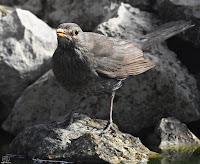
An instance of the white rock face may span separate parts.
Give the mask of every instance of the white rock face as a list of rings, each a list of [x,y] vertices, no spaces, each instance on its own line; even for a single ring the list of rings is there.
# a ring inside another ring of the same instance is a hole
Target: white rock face
[[[136,133],[142,129],[156,124],[162,118],[168,116],[173,116],[185,122],[190,122],[199,118],[199,107],[197,102],[199,98],[196,80],[189,74],[187,70],[176,57],[176,54],[169,50],[166,46],[159,45],[144,53],[145,55],[156,63],[156,67],[140,75],[127,78],[124,82],[122,87],[116,92],[116,96],[114,102],[114,107],[113,120],[123,132]],[[71,94],[66,91],[59,85],[51,72],[50,71],[28,88],[27,88],[17,101],[11,114],[3,125],[3,129],[12,133],[15,134],[20,131],[23,127],[43,122],[50,122],[57,119],[60,116],[68,113],[73,106],[77,103],[80,97]],[[143,12],[126,4],[122,4],[118,10],[105,22],[99,25],[98,30],[106,35],[122,38],[138,42],[138,38],[151,31],[158,21],[154,16],[146,12]],[[86,114],[93,118],[105,119],[109,119],[109,96],[104,95],[100,97],[91,97],[82,103],[77,111],[77,112]]]
[[[12,0],[1,0],[1,4],[9,6],[17,6],[23,9],[29,10],[30,11],[39,17],[50,25],[56,28],[59,24],[67,22],[73,22],[77,23],[85,30],[91,30],[95,28],[99,23],[101,23],[103,18],[112,10],[118,6],[119,5],[114,2],[113,2],[106,0],[97,1],[91,0],[44,0],[46,1],[40,0],[16,0],[18,1]],[[148,2],[143,2],[144,5]],[[136,4],[140,4],[142,3],[138,3]],[[143,0],[146,1],[148,0]]]
[[[30,11],[46,22],[52,27],[56,27],[60,24],[66,22],[75,22],[81,26],[84,30],[90,31],[96,27],[99,23],[101,23],[103,18],[112,12],[112,10],[116,9],[122,1],[123,2],[128,3],[133,6],[135,6],[141,9],[148,10],[146,9],[152,8],[152,3],[148,0],[122,0],[114,1],[102,0],[98,1],[90,0],[47,0],[16,0],[1,0],[1,4],[3,5],[12,6],[17,6],[23,9],[29,10]]]
[[[57,44],[55,31],[42,21],[30,12],[25,10],[17,9],[14,12],[4,17],[0,21],[0,75],[0,100],[3,105],[4,116],[1,115],[2,119],[8,114],[12,107],[15,101],[20,95],[27,86],[28,86],[49,69],[50,69],[50,61]]]

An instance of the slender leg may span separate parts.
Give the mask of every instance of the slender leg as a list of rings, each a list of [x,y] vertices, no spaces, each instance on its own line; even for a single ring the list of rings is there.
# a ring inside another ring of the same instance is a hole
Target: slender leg
[[[115,92],[112,92],[110,103],[110,124],[113,124],[112,114],[113,112],[113,103],[115,95]]]
[[[77,103],[75,107],[71,109],[71,110],[67,116],[68,119],[71,119],[71,117],[75,111],[79,106],[86,98],[84,97],[82,97],[80,101]]]
[[[107,130],[111,130],[116,132],[116,130],[114,126],[113,125],[112,112],[113,114],[113,102],[115,95],[115,91],[113,92],[112,93],[110,101],[110,118],[109,123],[105,129],[104,129],[103,133],[105,133],[109,131]]]
[[[76,107],[73,107],[70,111],[65,117],[61,117],[59,120],[59,125],[63,125],[67,126],[70,124],[71,124],[72,119],[71,119],[73,114],[75,111],[79,106],[86,98],[84,96],[83,99],[82,97],[80,101],[79,99],[79,102],[74,106]]]

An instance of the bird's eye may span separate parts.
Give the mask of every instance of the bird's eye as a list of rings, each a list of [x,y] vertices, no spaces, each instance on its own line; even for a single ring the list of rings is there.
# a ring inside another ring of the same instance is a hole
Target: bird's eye
[[[79,32],[77,30],[73,33],[76,35],[78,35]]]

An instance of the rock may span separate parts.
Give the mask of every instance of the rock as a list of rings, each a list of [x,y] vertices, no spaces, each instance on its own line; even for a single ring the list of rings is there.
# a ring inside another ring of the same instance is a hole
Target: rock
[[[92,119],[86,116],[81,114],[75,113],[71,119],[63,117],[56,121],[51,124],[41,124],[32,126],[24,129],[12,142],[9,147],[9,152],[12,154],[18,155],[18,154],[27,156],[33,158],[48,159],[66,159],[67,161],[82,160],[102,160],[111,163],[115,164],[122,163],[132,163],[145,162],[151,157],[160,156],[156,153],[152,152],[142,144],[139,138],[134,137],[129,134],[123,133],[117,130],[117,135],[109,131],[108,133],[102,134],[101,133],[103,129],[106,125],[107,121],[100,120],[96,119]]]
[[[162,20],[163,20],[166,22],[170,21],[171,20],[187,20],[192,21],[195,26],[193,29],[194,30],[189,30],[185,32],[185,34],[183,38],[190,41],[191,42],[196,46],[199,47],[200,45],[200,2],[199,0],[193,0],[189,1],[185,0],[157,0],[156,3],[157,7],[156,8]]]
[[[7,15],[0,20],[0,75],[1,73],[0,80],[0,102],[2,108],[0,114],[0,122],[6,118],[11,110],[16,99],[20,96],[24,89],[32,83],[43,74],[51,67],[50,61],[54,51],[56,47],[56,36],[55,31],[46,24],[44,22],[28,11],[19,9],[17,9],[12,13]]]
[[[1,4],[12,6],[19,6],[22,8],[30,11],[39,17],[53,27],[57,27],[60,24],[66,22],[74,22],[80,25],[84,30],[89,31],[93,30],[99,23],[101,23],[103,18],[105,17],[118,7],[121,1],[124,2],[129,3],[134,6],[138,7],[142,9],[148,9],[152,6],[150,2],[150,0],[130,0],[110,1],[104,0],[100,1],[86,0],[79,1],[79,0],[68,1],[64,0],[53,0],[55,1],[49,0],[44,1],[40,0],[33,0],[35,1],[30,0],[26,1],[22,0],[15,1],[11,0],[10,1],[4,0],[2,0]]]
[[[177,119],[173,117],[168,117],[170,118],[163,118],[160,122],[157,128],[156,127],[157,136],[159,135],[161,141],[159,147],[162,151],[162,152],[166,157],[167,158],[163,160],[168,160],[169,158],[173,161],[176,161],[185,160],[185,159],[190,157],[196,149],[200,148],[200,140],[188,129],[186,125]]]
[[[43,123],[51,122],[54,121],[60,117],[67,114],[74,104],[72,103],[74,99],[78,101],[80,99],[77,95],[72,95],[63,89],[59,84],[55,78],[53,72],[50,70],[40,78],[34,83],[27,88],[25,90],[18,100],[16,102],[11,113],[8,118],[2,125],[3,129],[13,134],[17,134],[22,128],[36,124]]]
[[[182,65],[173,52],[167,49],[165,45],[159,45],[144,53],[146,56],[153,60],[156,64],[155,68],[137,76],[131,77],[124,81],[122,88],[117,91],[114,103],[113,121],[119,126],[120,130],[133,134],[137,133],[144,128],[156,125],[159,120],[166,116],[173,116],[185,122],[190,122],[199,118],[199,109],[198,102],[199,96],[196,81],[188,72],[186,68]],[[70,94],[56,83],[52,73],[48,73],[28,88],[26,90],[18,100],[11,114],[2,126],[4,130],[14,134],[18,132],[24,127],[39,123],[51,121],[57,119],[60,115],[67,114],[73,106],[77,103],[80,98],[72,94]],[[152,22],[159,22],[155,17],[147,12],[143,12],[126,4],[122,4],[116,14],[106,22],[102,23],[97,30],[107,35],[131,40],[137,42],[142,35],[152,30],[154,26]],[[93,118],[105,119],[109,119],[109,96],[107,95],[100,97],[91,97],[82,103],[77,111],[88,115]]]
[[[157,130],[161,137],[161,142],[159,146],[162,149],[168,149],[176,145],[180,146],[183,145],[183,146],[188,145],[198,147],[200,146],[200,140],[187,128],[186,124],[183,123],[177,119],[173,117],[170,117],[166,118],[162,118],[158,126]]]
[[[46,5],[46,13],[44,18],[51,26],[56,27],[61,23],[66,22],[74,22],[78,24],[86,31],[90,31],[94,29],[98,24],[102,22],[102,19],[114,9],[117,8],[115,4],[111,5],[110,1],[104,0],[100,1],[86,0],[79,1],[79,0],[68,1],[62,0],[63,1],[57,0],[58,1],[47,0]]]
[[[140,9],[141,10],[146,10],[144,11],[152,10],[153,5],[151,4],[154,3],[150,0],[139,0],[141,1],[135,0],[122,0],[118,1],[120,5],[121,1],[122,2],[129,4],[134,7],[136,7]]]
[[[117,4],[106,0],[99,1],[87,0],[81,0],[83,1],[75,0],[71,1],[67,0],[48,0],[44,1],[40,0],[34,0],[36,1],[29,0],[24,2],[24,0],[18,0],[20,1],[11,3],[7,1],[3,1],[3,4],[8,5],[18,5],[22,8],[28,10],[29,10],[38,16],[49,24],[53,27],[57,27],[60,24],[66,22],[74,22],[80,25],[84,30],[89,31],[87,30],[92,30],[100,23],[101,23],[103,18],[115,8],[117,7]]]

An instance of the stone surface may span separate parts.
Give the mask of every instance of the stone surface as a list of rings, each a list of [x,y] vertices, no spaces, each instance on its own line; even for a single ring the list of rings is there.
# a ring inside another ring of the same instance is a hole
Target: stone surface
[[[200,140],[187,128],[186,124],[183,123],[177,119],[173,117],[169,117],[167,118],[162,118],[158,126],[157,130],[158,134],[159,132],[161,137],[161,142],[159,146],[162,149],[166,149],[172,147],[176,145],[187,145],[200,146]]]
[[[32,83],[43,74],[51,68],[50,60],[56,47],[56,36],[55,31],[46,24],[44,22],[28,11],[19,9],[16,9],[15,11],[2,18],[0,21],[0,75],[0,102],[1,106],[0,117],[0,122],[6,118],[11,110],[16,99],[20,96],[24,89]]]
[[[190,75],[186,69],[180,62],[172,51],[168,50],[166,46],[159,45],[144,53],[146,56],[153,60],[156,64],[155,68],[137,76],[133,76],[124,81],[122,88],[117,91],[114,103],[114,108],[113,119],[122,131],[134,134],[137,133],[144,128],[154,125],[162,118],[168,116],[173,116],[185,122],[190,122],[199,118],[199,109],[198,102],[199,98],[196,80]],[[51,121],[57,119],[60,115],[67,114],[73,106],[77,103],[80,98],[65,91],[55,80],[51,72],[49,72],[27,89],[17,101],[11,114],[3,125],[3,129],[14,134],[20,131],[23,127],[39,123]],[[155,17],[147,12],[143,12],[126,4],[122,4],[116,14],[106,22],[101,24],[97,30],[107,35],[131,40],[137,42],[140,37],[153,29],[154,23],[159,22]],[[104,95],[100,97],[91,97],[82,103],[77,111],[88,115],[93,118],[105,119],[109,118],[109,95]]]
[[[149,158],[154,156],[154,157],[159,155],[156,153],[152,152],[141,143],[139,139],[128,134],[117,131],[117,134],[110,131],[107,132],[109,133],[101,134],[103,129],[106,125],[107,121],[100,120],[96,119],[92,119],[86,116],[81,114],[75,113],[71,119],[64,117],[60,118],[59,120],[47,125],[43,124],[36,125],[26,128],[14,139],[10,145],[10,153],[17,155],[25,155],[25,156],[43,159],[66,159],[67,161],[82,160],[102,160],[113,164],[124,163],[135,163],[142,162],[146,163]]]
[[[73,22],[78,24],[85,30],[90,30],[94,29],[111,10],[117,7],[117,3],[111,3],[111,1],[104,0],[100,1],[86,0],[79,1],[79,0],[48,0],[44,1],[40,0],[33,0],[35,1],[29,0],[24,2],[23,0],[16,1],[10,2],[6,1],[3,0],[2,4],[14,6],[15,5],[20,6],[21,8],[29,10],[38,16],[53,27],[57,27],[60,24],[66,22]]]
[[[7,120],[3,123],[2,127],[7,131],[12,132],[10,133],[14,134],[18,133],[22,128],[32,125],[40,123],[45,123],[54,121],[60,117],[61,116],[66,115],[73,106],[80,99],[77,95],[72,95],[66,91],[60,86],[55,78],[53,73],[52,71],[48,71],[48,72],[27,88],[25,90],[18,100],[17,100],[13,109]]]
[[[110,1],[104,0],[100,1],[86,0],[79,1],[79,0],[68,1],[64,0],[58,0],[54,1],[50,0],[47,0],[45,10],[46,8],[46,13],[44,17],[44,21],[45,19],[51,26],[56,27],[61,23],[66,22],[73,22],[78,24],[85,30],[91,30],[95,28],[102,20],[112,9],[116,7],[115,5],[111,6]]]
[[[160,140],[161,140],[159,147],[162,151],[163,154],[169,158],[169,155],[172,161],[176,161],[185,160],[185,158],[189,158],[193,153],[193,152],[199,148],[200,148],[200,140],[189,130],[185,124],[173,117],[168,117],[170,118],[163,118],[160,122],[156,130],[158,136],[159,135],[160,136]],[[166,159],[165,159],[163,160],[168,160]]]
[[[44,0],[46,1],[38,0],[25,0],[27,1],[21,0],[8,0],[10,1],[5,0],[1,0],[1,4],[12,6],[17,6],[30,11],[39,17],[53,27],[57,27],[60,24],[66,22],[74,22],[78,24],[85,30],[90,31],[94,29],[99,23],[101,23],[103,18],[109,14],[113,12],[111,11],[115,9],[119,6],[120,2],[124,2],[129,3],[134,6],[138,7],[142,9],[149,9],[151,6],[150,0],[121,0],[117,1],[113,0],[109,1],[105,0],[98,1],[88,0],[81,0],[83,1],[75,0]]]
[[[187,41],[188,40],[197,46],[200,46],[200,1],[198,0],[157,0],[156,3],[156,8],[161,18],[166,22],[170,21],[171,20],[187,20],[192,21],[195,26],[193,29],[194,30],[189,30],[186,32],[185,33],[184,37]]]

